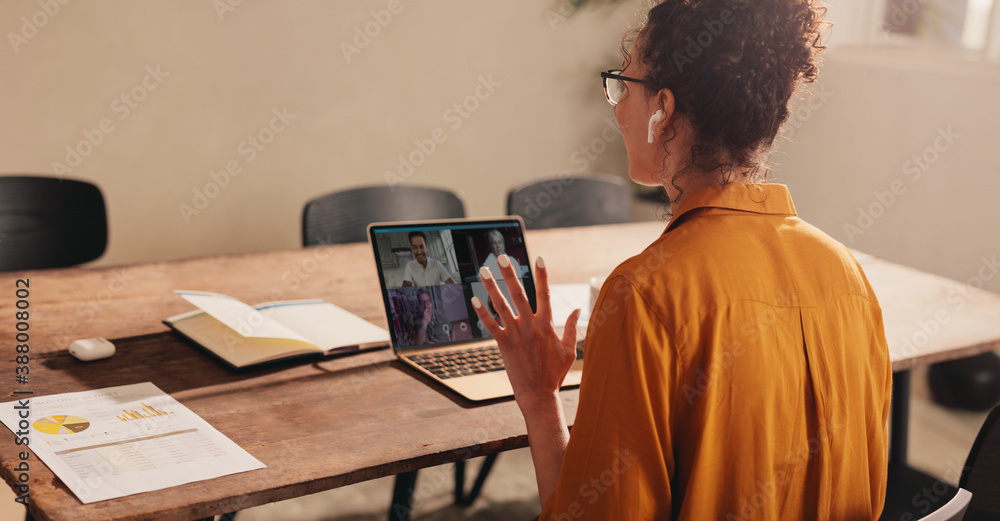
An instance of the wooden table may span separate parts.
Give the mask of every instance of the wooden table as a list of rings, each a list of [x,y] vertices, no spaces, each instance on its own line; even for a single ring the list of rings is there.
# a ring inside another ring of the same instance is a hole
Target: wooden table
[[[243,373],[234,372],[173,335],[159,321],[191,307],[171,292],[175,289],[217,291],[253,303],[269,300],[321,297],[385,327],[376,269],[367,243],[104,268],[28,271],[4,275],[0,300],[0,330],[14,333],[15,280],[30,279],[31,362],[28,385],[14,383],[15,363],[10,342],[0,364],[4,380],[2,401],[15,400],[15,391],[32,391],[36,396],[152,381],[268,466],[264,469],[83,506],[34,456],[30,461],[31,515],[40,520],[155,519],[198,519],[371,479],[525,446],[527,441],[522,417],[511,399],[476,405],[429,384],[395,360],[387,350],[317,361],[291,362]],[[957,283],[862,254],[858,255],[882,303],[894,370],[903,371],[916,366],[1000,348],[1000,297],[980,290],[958,308],[946,300]],[[637,253],[663,231],[662,223],[635,224],[527,232],[530,255],[545,255],[553,283],[585,282],[592,276],[606,276],[619,262]],[[119,352],[110,359],[83,364],[65,352],[71,339],[99,336],[114,339]],[[0,475],[14,487],[17,447],[11,435],[0,437]],[[925,343],[918,333],[943,312],[950,317]],[[568,418],[574,418],[579,392],[570,389],[561,393]]]

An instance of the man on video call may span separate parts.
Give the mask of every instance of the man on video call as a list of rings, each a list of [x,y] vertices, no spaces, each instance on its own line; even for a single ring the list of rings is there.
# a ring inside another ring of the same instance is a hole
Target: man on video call
[[[408,335],[410,339],[410,345],[420,345],[424,344],[446,342],[454,339],[451,325],[444,313],[439,310],[435,310],[430,293],[427,289],[421,289],[417,291],[418,307],[414,312],[410,314],[407,320]]]
[[[409,234],[410,245],[414,260],[408,262],[405,268],[402,287],[438,285],[442,283],[449,284],[454,284],[454,280],[438,259],[428,258],[427,251],[426,237],[423,231],[414,231]]]

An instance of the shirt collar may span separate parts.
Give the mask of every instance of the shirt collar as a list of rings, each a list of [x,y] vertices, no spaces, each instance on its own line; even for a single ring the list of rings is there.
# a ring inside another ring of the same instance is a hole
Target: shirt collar
[[[785,185],[777,184],[760,184],[728,183],[723,185],[704,187],[691,192],[685,199],[674,214],[666,230],[666,232],[683,221],[682,217],[689,213],[688,218],[697,210],[701,208],[722,208],[764,214],[774,214],[797,215],[789,191]]]

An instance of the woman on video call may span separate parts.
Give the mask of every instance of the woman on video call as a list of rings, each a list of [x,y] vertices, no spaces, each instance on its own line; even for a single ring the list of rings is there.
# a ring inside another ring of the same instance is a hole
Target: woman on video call
[[[494,277],[516,278],[505,256],[498,257],[499,274],[480,271],[504,328],[473,298],[476,313],[499,343],[517,403],[525,418],[544,520],[599,519],[772,520],[877,519],[885,496],[891,369],[878,302],[862,270],[846,248],[797,217],[787,188],[766,182],[767,155],[788,112],[788,101],[797,87],[816,78],[824,10],[811,0],[667,0],[652,9],[626,51],[622,70],[601,74],[627,149],[630,178],[643,185],[662,186],[671,202],[672,218],[663,234],[642,252],[623,263],[605,280],[587,331],[583,380],[572,435],[568,432],[557,390],[574,359],[577,312],[570,316],[562,339],[552,329],[545,262],[537,258],[537,312],[533,314],[521,286],[510,284],[510,306],[501,297]]]

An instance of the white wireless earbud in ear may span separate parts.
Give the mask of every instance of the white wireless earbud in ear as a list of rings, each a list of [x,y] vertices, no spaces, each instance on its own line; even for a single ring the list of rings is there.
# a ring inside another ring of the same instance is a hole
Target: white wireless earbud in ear
[[[663,110],[657,110],[651,117],[649,121],[648,130],[648,143],[653,144],[655,139],[654,132],[654,128],[655,124],[661,121],[665,118],[665,114]]]

